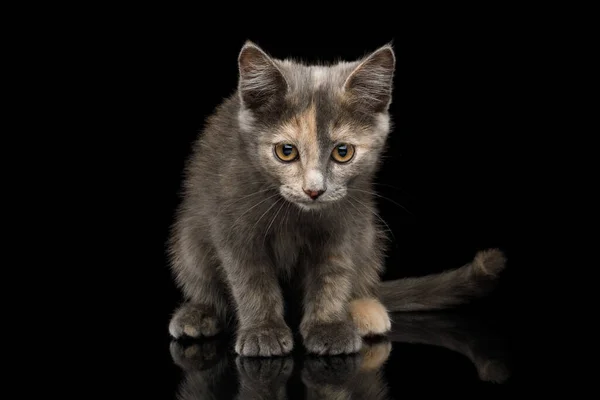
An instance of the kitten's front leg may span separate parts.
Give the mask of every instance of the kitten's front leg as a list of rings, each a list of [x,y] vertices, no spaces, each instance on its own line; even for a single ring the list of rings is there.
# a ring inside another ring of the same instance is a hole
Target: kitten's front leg
[[[268,261],[260,256],[251,257],[249,254],[245,254],[244,260],[230,253],[226,255],[224,264],[227,276],[237,308],[238,323],[235,351],[239,354],[245,356],[277,356],[289,353],[293,347],[292,332],[285,322],[283,316],[284,308],[282,295],[274,269]]]
[[[317,265],[307,266],[306,270],[304,310],[304,314],[300,329],[306,349],[311,353],[333,355],[354,353],[360,350],[362,344],[362,340],[356,327],[351,320],[347,308],[351,293],[354,274],[351,262],[345,256],[332,255]]]

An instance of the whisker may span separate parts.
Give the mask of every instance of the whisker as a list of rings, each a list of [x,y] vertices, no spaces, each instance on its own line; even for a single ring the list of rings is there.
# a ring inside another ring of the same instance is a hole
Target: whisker
[[[287,201],[286,200],[287,206],[285,212],[285,214],[281,221],[281,225],[282,227],[285,222],[287,228],[287,220],[289,213],[290,208],[292,204],[291,202]]]
[[[385,196],[379,194],[373,191],[368,191],[359,189],[351,188],[346,189],[350,191],[355,191],[367,193],[384,199],[389,201],[398,206],[404,209],[409,214],[414,216],[407,208],[393,200]]]
[[[235,230],[235,227],[237,223],[243,216],[262,203],[278,195],[280,193],[277,193],[264,199],[255,204],[251,207],[246,210],[245,212],[238,216],[231,226],[231,232],[227,235],[228,239]],[[277,205],[277,202],[273,203]]]
[[[236,203],[244,199],[263,192],[275,189],[275,187],[274,186],[270,186],[266,188],[238,198],[231,202],[227,202],[226,205],[231,205]]]
[[[350,197],[352,196],[349,196],[349,201],[350,199],[349,203],[360,215],[365,216],[365,215],[361,210],[357,208],[353,202],[352,202]],[[340,207],[341,209],[341,206]]]
[[[267,227],[264,236],[263,241],[263,245],[264,245],[268,232],[273,223],[277,217],[277,216],[281,210],[285,205],[285,200],[282,198],[278,200],[278,202],[283,200],[284,201],[281,205],[277,211],[274,215],[271,221]]]
[[[404,192],[405,194],[406,192],[406,190],[399,187],[388,184],[383,183],[371,182],[370,184],[379,186],[383,186],[387,187]]]
[[[370,207],[363,203],[359,200],[350,195],[348,197],[356,201],[362,205],[369,211],[379,219],[388,229],[392,236],[395,242],[396,239],[394,234],[393,233],[393,232],[387,223],[383,220],[379,214],[370,208]]]
[[[250,230],[251,232],[255,230],[254,229],[260,221],[269,211],[270,210],[282,200],[282,198],[280,198],[269,207],[259,218],[255,223]]]

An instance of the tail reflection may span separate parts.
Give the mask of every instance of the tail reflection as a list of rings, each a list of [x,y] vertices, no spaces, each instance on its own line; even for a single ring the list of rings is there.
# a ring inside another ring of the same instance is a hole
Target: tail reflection
[[[393,321],[391,333],[389,337],[393,342],[416,343],[443,347],[464,355],[473,363],[481,380],[496,383],[504,383],[509,377],[509,370],[504,361],[503,348],[497,346],[498,342],[494,339],[501,339],[495,332],[475,319],[452,313],[396,313],[391,316]]]

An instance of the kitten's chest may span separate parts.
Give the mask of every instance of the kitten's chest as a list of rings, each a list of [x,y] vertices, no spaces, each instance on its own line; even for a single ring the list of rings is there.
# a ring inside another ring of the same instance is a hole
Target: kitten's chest
[[[295,229],[291,229],[279,232],[271,237],[270,245],[273,262],[276,267],[282,271],[291,272],[303,263],[310,262],[315,263],[315,258],[319,257],[327,251],[327,246],[330,241],[331,233],[321,229],[309,226],[303,226],[299,225]]]
[[[296,232],[290,231],[285,232],[280,232],[271,236],[270,241],[271,257],[275,267],[283,272],[290,272],[294,270],[300,259],[301,254],[305,245],[305,241],[303,237]]]

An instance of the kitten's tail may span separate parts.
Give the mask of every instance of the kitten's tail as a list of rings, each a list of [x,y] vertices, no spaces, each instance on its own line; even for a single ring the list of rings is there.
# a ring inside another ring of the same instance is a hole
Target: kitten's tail
[[[380,290],[381,299],[384,305],[390,312],[399,311],[415,311],[438,310],[465,303],[470,299],[484,296],[490,291],[497,276],[505,267],[506,259],[503,253],[496,248],[477,252],[472,262],[458,268],[441,273],[428,275],[423,277],[402,279],[382,282]]]

